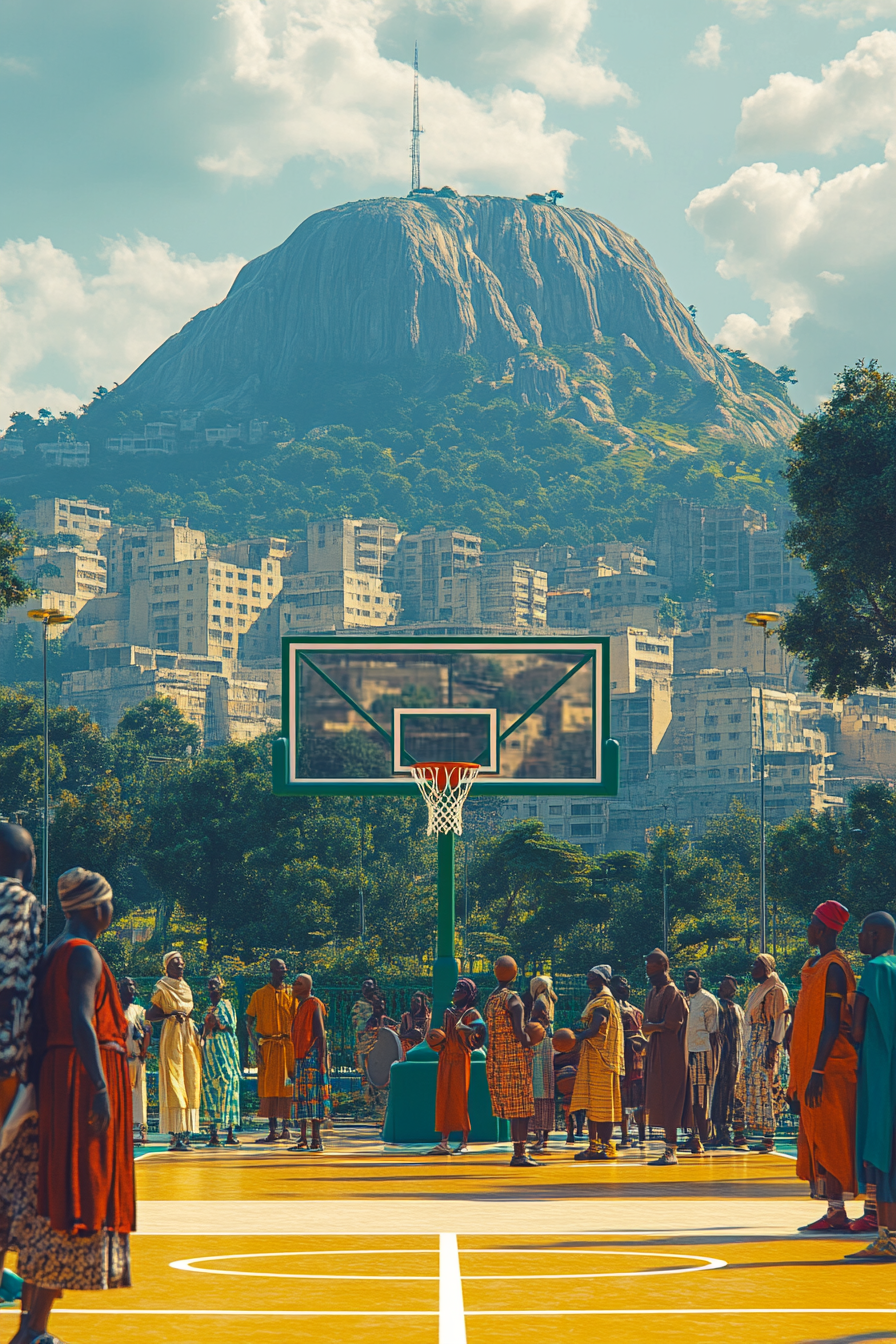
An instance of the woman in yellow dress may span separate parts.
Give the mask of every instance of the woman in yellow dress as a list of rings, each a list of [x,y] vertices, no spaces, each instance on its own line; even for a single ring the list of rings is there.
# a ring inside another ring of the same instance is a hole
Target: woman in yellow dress
[[[162,1022],[159,1046],[159,1131],[172,1133],[172,1151],[186,1151],[190,1149],[190,1133],[199,1131],[199,1113],[202,1065],[199,1039],[192,1020],[193,995],[184,978],[185,960],[179,951],[169,951],[163,959],[164,976],[156,983],[146,1015],[147,1022]]]
[[[588,972],[587,982],[591,998],[582,1014],[582,1028],[575,1028],[576,1037],[583,1043],[570,1109],[586,1111],[590,1140],[588,1149],[576,1155],[576,1160],[614,1160],[618,1155],[612,1138],[614,1125],[621,1122],[622,1108],[620,1080],[624,1073],[624,1036],[619,1008],[609,988],[612,971],[608,965],[597,965]]]

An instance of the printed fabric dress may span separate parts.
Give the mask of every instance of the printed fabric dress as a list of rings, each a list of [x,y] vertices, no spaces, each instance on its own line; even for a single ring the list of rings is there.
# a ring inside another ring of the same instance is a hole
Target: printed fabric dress
[[[314,1037],[312,1028],[315,1012],[319,1009],[325,1022],[328,1011],[320,999],[312,996],[299,1004],[291,1028],[291,1035],[295,1054],[294,1105],[294,1117],[300,1120],[324,1120],[331,1112],[331,1087],[327,1058],[320,1059],[318,1045]]]
[[[590,1026],[596,1009],[600,1008],[608,1014],[596,1035],[582,1041],[582,1049],[571,1102],[571,1110],[585,1109],[588,1121],[601,1123],[618,1122],[622,1117],[622,1108],[620,1080],[625,1069],[622,1019],[618,1005],[609,990],[605,989],[587,1004],[581,1015],[581,1021],[586,1026]]]
[[[104,961],[95,994],[94,1021],[110,1103],[111,1121],[104,1133],[94,1132],[89,1120],[95,1091],[74,1046],[68,995],[68,963],[74,949],[92,944],[78,938],[58,945],[41,974],[35,1001],[36,1037],[44,1042],[39,1079],[40,1113],[36,1128],[39,1146],[27,1168],[18,1174],[25,1183],[36,1183],[36,1203],[26,1235],[19,1240],[18,1273],[37,1286],[89,1290],[130,1286],[129,1234],[135,1227],[135,1204],[131,1093],[126,1051],[127,1022],[112,972]]]
[[[206,1118],[219,1128],[229,1129],[240,1125],[240,1090],[241,1070],[236,1030],[237,1026],[236,1015],[230,1001],[222,998],[207,1014],[202,1039],[202,1106]],[[209,1019],[213,1019],[219,1029],[210,1029]]]
[[[492,994],[487,1002],[484,1016],[488,1030],[488,1043],[486,1070],[493,1114],[497,1117],[507,1119],[530,1118],[535,1114],[532,1073],[533,1048],[519,1044],[513,1029],[508,1002],[516,993],[508,989],[499,989]]]
[[[766,1063],[769,1047],[773,1043],[780,1043],[786,1022],[785,1014],[790,1001],[786,987],[778,980],[752,1009],[748,998],[745,1015],[744,1061],[740,1089],[744,1105],[744,1121],[746,1128],[759,1131],[765,1134],[773,1134],[786,1106],[786,1092],[779,1078],[781,1050],[775,1068],[770,1071]]]

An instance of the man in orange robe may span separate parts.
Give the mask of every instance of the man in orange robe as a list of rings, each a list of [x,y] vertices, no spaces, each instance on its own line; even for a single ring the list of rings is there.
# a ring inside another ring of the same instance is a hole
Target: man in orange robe
[[[811,1197],[827,1199],[827,1211],[821,1218],[800,1230],[818,1233],[850,1231],[843,1200],[854,1198],[857,1189],[855,1163],[857,1052],[849,1036],[856,985],[853,971],[837,944],[837,936],[849,918],[849,912],[838,902],[829,900],[816,907],[808,927],[808,943],[818,953],[807,961],[801,970],[801,989],[795,1009],[790,1049],[791,1071],[788,1092],[800,1114],[796,1175],[810,1183]]]
[[[247,1026],[256,1046],[259,1117],[269,1118],[269,1133],[254,1142],[267,1143],[290,1138],[288,1125],[293,1093],[292,1078],[295,1072],[295,1058],[290,1029],[298,1006],[291,989],[285,986],[286,964],[279,957],[270,960],[270,982],[253,993],[246,1010]],[[278,1118],[281,1122],[281,1133],[277,1134]]]
[[[479,1020],[479,1012],[475,1007],[478,991],[476,983],[466,977],[459,979],[450,1004],[443,1015],[444,1040],[433,1042],[439,1054],[435,1116],[435,1128],[441,1135],[441,1143],[427,1155],[448,1155],[451,1132],[461,1132],[461,1141],[455,1152],[467,1153],[471,1124],[468,1109],[471,1052],[481,1043],[481,1037],[471,1029],[471,1024]]]

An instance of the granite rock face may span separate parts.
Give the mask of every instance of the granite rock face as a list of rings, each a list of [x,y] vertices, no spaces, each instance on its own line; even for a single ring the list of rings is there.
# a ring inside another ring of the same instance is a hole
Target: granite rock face
[[[299,388],[310,365],[357,369],[358,375],[389,368],[411,357],[434,362],[449,354],[479,353],[495,370],[525,351],[544,346],[585,345],[613,338],[613,367],[667,367],[685,372],[697,393],[708,383],[718,387],[735,419],[763,421],[762,439],[780,437],[781,404],[766,427],[769,409],[744,396],[732,365],[709,344],[640,244],[611,223],[583,210],[502,197],[423,198],[384,198],[348,203],[310,217],[281,245],[244,266],[224,301],[198,315],[150,356],[119,389],[127,402],[180,407],[250,410],[258,398],[270,399]],[[534,369],[521,375],[524,382],[553,383],[549,399],[553,411],[560,389],[552,371]]]

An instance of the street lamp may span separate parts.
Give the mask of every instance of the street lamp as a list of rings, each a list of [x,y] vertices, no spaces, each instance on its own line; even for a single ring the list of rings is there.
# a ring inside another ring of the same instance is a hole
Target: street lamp
[[[48,720],[48,631],[50,626],[65,626],[75,619],[54,608],[42,608],[28,611],[27,616],[43,625],[43,819],[41,897],[44,913],[44,931],[45,945],[48,941],[49,927],[48,911],[49,905],[49,743]]]
[[[761,770],[760,771],[760,952],[765,954],[767,947],[766,847],[766,814],[765,791],[766,765],[764,709],[764,684],[767,673],[767,643],[769,635],[768,627],[782,618],[778,612],[751,612],[746,615],[744,622],[763,629],[763,679],[759,689]]]

